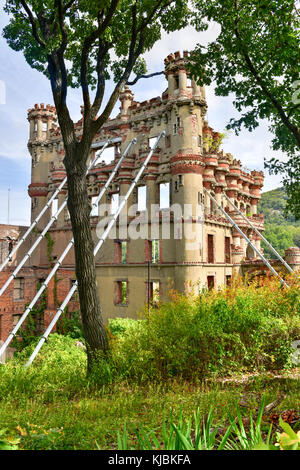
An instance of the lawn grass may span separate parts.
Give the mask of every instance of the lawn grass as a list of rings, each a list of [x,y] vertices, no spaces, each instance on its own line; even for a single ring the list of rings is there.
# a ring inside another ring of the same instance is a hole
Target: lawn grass
[[[131,384],[125,382],[107,386],[83,389],[72,397],[54,396],[48,402],[43,394],[38,394],[33,398],[29,399],[20,395],[15,400],[11,395],[8,399],[2,398],[0,405],[0,428],[7,428],[21,437],[20,448],[25,449],[97,449],[117,449],[117,433],[122,431],[125,421],[130,445],[136,446],[136,429],[156,430],[156,435],[161,436],[162,425],[164,414],[168,420],[172,416],[175,423],[181,411],[188,418],[198,407],[204,418],[212,406],[215,418],[221,425],[228,426],[227,410],[234,414],[238,403],[248,401],[249,407],[241,407],[245,417],[256,411],[264,395],[266,404],[273,401],[280,396],[282,400],[279,410],[300,409],[300,394],[299,377],[286,373],[279,378],[270,373],[257,376],[250,376],[243,382],[233,378],[223,383],[218,380],[192,381],[171,380],[161,383],[143,385]]]
[[[31,342],[17,353],[14,359],[0,366],[0,431],[7,427],[7,432],[20,439],[20,449],[121,449],[118,440],[126,424],[129,448],[138,448],[137,433],[154,432],[158,449],[163,441],[163,423],[173,429],[183,413],[183,420],[189,420],[198,409],[199,426],[210,410],[214,413],[213,426],[226,430],[229,425],[228,411],[236,418],[238,405],[245,419],[252,413],[255,421],[258,408],[280,398],[277,411],[296,410],[299,416],[300,402],[300,383],[295,368],[293,341],[300,339],[300,300],[299,279],[289,281],[292,287],[284,290],[276,280],[266,279],[262,285],[246,285],[243,280],[237,280],[228,288],[186,296],[170,290],[170,301],[147,313],[138,321],[126,319],[112,319],[107,329],[111,353],[105,359],[100,355],[87,379],[86,373],[87,357],[83,345],[70,336],[52,333],[30,368],[24,368],[37,340]],[[263,434],[269,429],[270,423],[265,418]],[[296,425],[300,422],[297,416]]]

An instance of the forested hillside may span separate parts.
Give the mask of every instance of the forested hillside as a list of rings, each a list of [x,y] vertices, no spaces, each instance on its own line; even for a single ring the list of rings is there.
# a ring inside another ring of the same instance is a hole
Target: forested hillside
[[[264,234],[267,239],[280,254],[283,255],[285,249],[291,246],[296,246],[300,247],[300,221],[296,221],[291,215],[286,216],[284,214],[287,198],[283,188],[278,188],[264,193],[263,192],[258,208],[259,212],[265,214],[265,232]],[[270,258],[274,258],[275,256],[267,246],[263,243],[264,253]]]

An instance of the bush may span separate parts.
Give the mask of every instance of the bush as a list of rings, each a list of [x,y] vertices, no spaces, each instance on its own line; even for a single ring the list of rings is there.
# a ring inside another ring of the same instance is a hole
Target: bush
[[[111,368],[117,371],[122,377],[134,378],[138,380],[152,380],[175,376],[189,377],[203,375],[213,372],[221,374],[246,370],[267,370],[287,368],[294,365],[290,363],[291,351],[291,343],[300,337],[299,301],[300,297],[298,286],[296,282],[288,289],[282,289],[277,281],[267,279],[259,289],[256,283],[247,286],[240,282],[227,289],[202,293],[197,296],[186,296],[171,291],[171,301],[161,305],[159,309],[152,309],[149,316],[146,312],[144,320],[135,321],[129,320],[122,333],[122,322],[119,318],[115,323],[117,333],[111,340],[112,349]]]
[[[119,336],[128,333],[128,331],[136,326],[137,326],[140,321],[141,320],[136,320],[129,318],[115,318],[109,320],[109,324],[108,327],[111,334],[115,336]]]
[[[55,394],[68,398],[68,396],[78,392],[84,386],[86,386],[86,352],[81,348],[76,346],[76,340],[66,336],[55,334],[50,335],[31,367],[24,368],[24,364],[34,350],[33,344],[23,349],[14,359],[9,361],[5,364],[0,364],[0,399],[11,397],[11,399],[15,399],[19,396],[24,396],[28,399],[32,398],[38,394],[44,397],[45,401],[49,401],[53,400]]]
[[[0,367],[0,379],[1,383],[0,398],[18,391],[24,391],[29,398],[39,391],[45,395],[45,399],[51,400],[55,392],[66,396],[76,393],[83,387],[107,384],[118,380],[145,381],[159,381],[170,377],[199,378],[212,374],[217,375],[247,371],[276,370],[295,366],[291,360],[292,342],[300,338],[300,300],[299,281],[290,279],[290,289],[281,288],[279,282],[273,279],[268,279],[259,285],[255,282],[245,286],[244,280],[235,281],[231,287],[192,295],[185,295],[170,291],[170,301],[150,310],[149,314],[145,310],[143,319],[137,320],[117,318],[109,322],[108,333],[111,348],[109,358],[99,355],[99,359],[90,377],[86,380],[86,352],[81,348],[76,347],[76,342],[72,337],[55,334],[51,335],[34,362],[32,367],[24,369],[24,364],[34,348],[34,344],[28,346],[4,367]]]

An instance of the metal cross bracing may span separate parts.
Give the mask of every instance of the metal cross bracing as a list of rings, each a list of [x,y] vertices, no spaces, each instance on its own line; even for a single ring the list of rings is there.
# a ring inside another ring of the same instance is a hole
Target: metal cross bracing
[[[65,177],[53,194],[47,203],[30,226],[10,253],[0,266],[0,273],[8,263],[12,261],[13,257],[32,231],[42,217],[45,213],[51,206],[56,197],[64,187],[67,181],[67,177]],[[122,138],[116,138],[112,139],[109,139],[104,142],[97,143],[93,144],[91,148],[97,148],[101,147],[101,151],[90,165],[88,171],[92,168],[99,159],[100,156],[107,146],[113,143],[121,142]]]
[[[217,207],[225,216],[234,227],[242,236],[249,244],[252,248],[262,260],[267,267],[271,270],[271,272],[279,278],[282,285],[289,287],[289,286],[281,277],[271,265],[268,261],[252,243],[239,227],[229,215],[210,193],[206,188],[203,188],[210,198],[215,204]]]
[[[66,248],[54,266],[44,282],[41,284],[40,288],[11,332],[8,337],[3,344],[0,349],[0,356],[6,349],[27,317],[38,300],[61,265],[64,259],[72,247],[74,243],[73,237],[68,244]],[[120,159],[112,172],[109,177],[107,181],[92,205],[92,209],[98,206],[99,202],[110,185],[118,170],[123,161],[127,155],[131,147],[136,143],[136,139],[134,137],[128,145]],[[93,162],[95,164],[98,160],[102,152],[101,152]],[[109,145],[110,141],[107,141],[107,144],[105,146]]]
[[[165,136],[165,130],[158,135],[155,143],[138,172],[134,180],[131,185],[126,194],[119,205],[117,210],[94,249],[94,257],[98,253],[107,237],[110,231],[117,219],[120,213],[126,204],[129,197],[149,162],[161,138]],[[57,322],[68,303],[75,292],[78,285],[78,281],[76,281],[67,295],[60,307],[57,311],[52,320],[26,364],[26,368],[32,363]],[[1,349],[0,352],[1,355]]]
[[[227,195],[223,192],[223,195],[226,199],[245,221],[266,244],[273,252],[279,260],[280,260],[290,273],[295,273],[295,272],[286,262],[276,250],[261,233],[251,222],[236,206]]]
[[[48,223],[45,227],[32,246],[9,277],[0,290],[0,296],[2,295],[10,284],[13,279],[15,279],[18,273],[32,254],[36,248],[45,236],[48,231],[52,225],[57,219],[61,212],[63,211],[67,204],[67,197],[65,200],[50,219]],[[67,181],[67,176],[64,179],[47,203],[16,246],[0,267],[0,272],[12,258],[19,248],[36,225],[42,216],[50,206]],[[105,148],[112,142],[108,139],[103,145],[101,150],[94,160],[90,164],[87,170],[87,174],[95,165],[98,161]]]

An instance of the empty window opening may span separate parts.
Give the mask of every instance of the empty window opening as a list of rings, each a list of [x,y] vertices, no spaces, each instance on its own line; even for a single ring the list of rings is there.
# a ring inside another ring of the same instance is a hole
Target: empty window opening
[[[138,189],[138,211],[145,211],[147,207],[146,206],[147,188],[146,186],[139,186]]]
[[[115,214],[119,206],[119,193],[113,193],[111,196],[111,214]]]
[[[178,75],[174,77],[175,81],[175,89],[178,89],[179,87],[179,76]]]
[[[10,241],[8,247],[8,254],[10,254],[12,252],[13,248],[13,242]]]
[[[210,263],[214,263],[214,235],[208,234],[208,239],[207,237],[208,245],[208,255],[207,262]]]
[[[115,146],[111,146],[113,147],[106,147],[99,157],[98,163],[103,162],[106,164],[108,164],[114,160],[115,156]],[[96,153],[96,159],[97,157],[101,151],[101,150]]]
[[[94,217],[98,216],[98,203],[96,203],[97,201],[97,197],[95,196],[96,197],[92,197],[91,202],[92,206],[91,213],[90,215]]]
[[[187,77],[187,87],[191,88],[192,86],[192,81],[190,77]]]
[[[161,183],[160,186],[160,209],[170,208],[170,186],[169,182],[167,183]]]
[[[178,175],[179,185],[182,186],[183,184],[183,175]]]
[[[128,303],[128,281],[117,281],[116,284],[116,294],[115,303],[118,305],[127,305]]]
[[[121,263],[126,264],[127,262],[127,241],[122,241],[121,244]]]
[[[156,264],[159,263],[160,255],[160,247],[159,240],[152,240],[151,248],[152,250],[151,259],[152,257],[152,263]]]
[[[152,149],[154,146],[157,140],[157,136],[154,137],[150,138],[149,139],[149,147]]]
[[[14,292],[13,297],[14,295],[14,300],[23,300],[24,298],[24,278],[22,277],[18,278],[15,278],[14,283]]]
[[[232,276],[230,275],[226,275],[226,284],[227,286],[231,286],[232,282]]]
[[[51,206],[51,217],[53,217],[56,213],[58,209],[58,199],[54,199]]]
[[[42,131],[45,132],[47,131],[47,122],[43,122],[42,125]]]
[[[230,237],[225,237],[225,263],[231,263],[231,246]]]
[[[21,318],[21,314],[14,314],[13,317],[13,327],[15,327],[20,319]]]
[[[121,152],[121,148],[120,144],[118,144],[114,146],[114,155],[115,157],[119,156]]]
[[[158,281],[154,281],[149,283],[149,302],[154,306],[158,305],[158,304],[160,300],[160,284]]]
[[[177,134],[179,129],[181,126],[181,120],[179,116],[177,116],[176,121],[173,125],[173,134]]]
[[[37,281],[37,290],[39,290],[44,282],[45,282],[45,279],[43,278],[39,278]]]
[[[207,276],[207,286],[208,290],[210,290],[214,289],[215,285],[215,276]]]
[[[251,259],[255,258],[255,252],[251,245],[249,243],[246,250],[246,257],[247,259]]]
[[[203,204],[204,200],[203,194],[200,192],[198,192],[198,204]]]
[[[210,201],[210,214],[214,214],[215,208],[215,204],[213,200],[211,198]],[[214,194],[211,195],[214,197]]]

